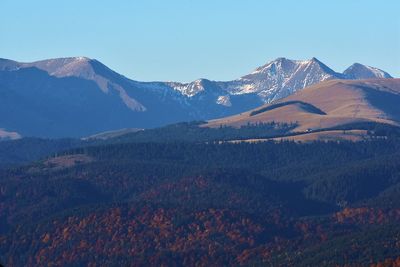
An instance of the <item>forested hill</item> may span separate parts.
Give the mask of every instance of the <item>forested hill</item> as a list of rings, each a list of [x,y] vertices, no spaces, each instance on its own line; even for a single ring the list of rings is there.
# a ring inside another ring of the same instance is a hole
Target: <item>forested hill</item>
[[[379,138],[386,138],[395,139],[400,137],[400,128],[392,125],[375,123],[363,123],[349,124],[334,128],[328,129],[323,129],[319,131],[290,133],[297,126],[296,122],[290,123],[276,123],[276,122],[252,124],[245,125],[237,128],[225,126],[214,128],[203,127],[205,122],[199,121],[195,121],[168,125],[164,127],[151,129],[130,131],[126,130],[111,134],[101,134],[82,139],[53,139],[25,138],[17,140],[4,141],[0,142],[0,168],[24,164],[49,157],[72,148],[99,145],[126,143],[174,143],[178,142],[187,143],[199,143],[254,140],[263,141],[276,138],[280,138],[295,139],[297,136],[301,138],[302,134],[315,134],[333,131],[339,131],[345,137],[351,137],[351,130],[357,129],[365,131],[365,134],[359,136],[359,140],[373,140]],[[332,135],[328,140],[335,140],[339,141],[343,139]]]
[[[144,130],[140,130],[130,133],[113,136],[109,138],[94,136],[82,139],[55,139],[25,138],[0,142],[0,168],[14,165],[24,164],[54,155],[58,152],[62,152],[75,147],[82,147],[106,144],[123,143],[140,143],[153,142],[157,143],[180,142],[190,142],[200,143],[238,139],[259,138],[265,138],[286,135],[296,124],[286,124],[272,123],[249,125],[238,128],[227,127],[223,127],[216,129],[199,127],[203,122],[195,122],[172,124],[164,127]]]
[[[216,128],[203,127],[205,122],[199,121],[173,124],[158,128],[132,131],[124,130],[120,133],[108,134],[101,134],[82,139],[56,139],[24,138],[17,140],[4,141],[0,142],[0,168],[14,166],[24,164],[49,157],[72,148],[99,145],[126,143],[174,143],[178,142],[189,143],[198,143],[253,140],[253,141],[263,141],[271,139],[287,138],[289,140],[299,137],[301,138],[303,134],[317,134],[327,132],[339,132],[345,139],[352,137],[351,131],[355,129],[366,132],[358,137],[359,140],[373,140],[379,138],[386,138],[395,139],[400,137],[400,128],[392,125],[376,123],[360,123],[343,125],[339,127],[310,132],[302,132],[292,133],[291,131],[297,126],[297,122],[287,123],[281,123],[273,122],[267,123],[249,124],[236,128],[227,126],[223,126]],[[344,139],[335,135],[321,141],[332,140],[340,141]]]
[[[231,265],[324,266],[364,265],[395,261],[400,252],[398,241],[400,234],[400,142],[395,139],[377,139],[367,142],[318,142],[303,144],[288,142],[241,143],[237,144],[226,143],[172,142],[165,143],[155,142],[112,144],[71,149],[54,157],[39,162],[0,171],[0,261],[8,266],[70,265],[76,266],[96,264],[105,265],[190,265],[201,264],[211,266]]]

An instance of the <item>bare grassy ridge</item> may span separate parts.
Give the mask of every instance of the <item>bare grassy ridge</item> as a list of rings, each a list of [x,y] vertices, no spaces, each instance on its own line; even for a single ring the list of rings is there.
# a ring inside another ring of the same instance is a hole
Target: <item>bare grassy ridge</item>
[[[301,134],[297,135],[280,137],[259,139],[232,140],[231,143],[248,142],[252,143],[269,141],[273,140],[274,141],[289,141],[302,142],[315,141],[315,140],[328,142],[329,141],[353,141],[353,142],[366,140],[368,139],[366,130],[327,130],[327,131],[308,133]]]
[[[371,80],[350,80],[346,81],[340,80],[333,80],[320,83],[306,88],[291,96],[253,110],[233,116],[209,121],[205,126],[210,127],[218,127],[221,125],[239,127],[247,124],[273,122],[298,123],[298,127],[292,130],[292,132],[300,132],[330,128],[352,123],[367,122],[372,122],[385,123],[393,125],[399,125],[400,119],[400,79],[375,79]]]

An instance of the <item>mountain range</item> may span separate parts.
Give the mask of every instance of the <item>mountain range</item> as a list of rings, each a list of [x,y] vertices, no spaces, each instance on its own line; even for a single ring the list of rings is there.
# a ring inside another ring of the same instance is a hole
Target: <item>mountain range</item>
[[[84,57],[73,57],[44,60],[30,63],[22,63],[0,58],[0,138],[17,138],[21,136],[56,137],[82,137],[106,131],[124,128],[150,128],[181,121],[198,120],[208,120],[238,114],[288,96],[303,88],[326,80],[341,79],[392,78],[389,74],[379,69],[355,63],[342,73],[335,72],[316,58],[302,61],[279,58],[256,69],[251,73],[231,81],[215,81],[200,79],[189,83],[169,82],[142,82],[132,80],[117,73],[98,61]]]

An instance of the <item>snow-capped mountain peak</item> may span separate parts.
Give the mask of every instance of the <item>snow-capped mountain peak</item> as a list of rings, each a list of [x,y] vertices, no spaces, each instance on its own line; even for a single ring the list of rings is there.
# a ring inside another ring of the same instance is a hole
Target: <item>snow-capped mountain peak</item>
[[[284,97],[296,91],[305,87],[328,79],[341,78],[341,74],[336,73],[331,69],[315,58],[308,60],[291,60],[286,58],[280,57],[256,69],[249,74],[242,77],[235,81],[225,84],[225,88],[232,94],[238,94],[255,93],[259,95],[264,102],[269,102],[279,98]]]

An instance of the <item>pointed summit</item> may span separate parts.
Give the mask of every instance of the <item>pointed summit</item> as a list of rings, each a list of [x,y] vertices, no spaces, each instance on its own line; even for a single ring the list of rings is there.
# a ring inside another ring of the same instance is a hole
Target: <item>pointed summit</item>
[[[342,74],[336,72],[329,67],[325,64],[315,57],[313,57],[310,59],[310,63],[315,65],[322,69],[322,71],[323,71],[330,74],[330,75],[337,76],[337,78],[343,78],[342,75]]]
[[[269,62],[262,66],[261,66],[256,69],[251,73],[240,78],[243,79],[248,79],[252,77],[253,76],[261,74],[274,75],[278,72],[280,71],[292,69],[294,66],[294,61],[288,59],[283,57],[279,57],[274,60]]]
[[[358,63],[355,63],[346,69],[343,73],[347,79],[364,79],[383,78],[393,78],[390,74],[380,69],[373,67],[372,67]]]
[[[241,93],[257,93],[266,103],[289,95],[303,88],[328,79],[339,79],[343,78],[343,75],[334,71],[316,58],[314,57],[309,60],[292,60],[282,57],[280,57],[258,68],[250,74],[244,76],[239,79],[241,88],[235,88],[234,92],[238,94]],[[228,86],[231,88],[234,86]]]
[[[310,63],[320,65],[325,67],[329,69],[330,69],[330,68],[318,59],[316,57],[312,57],[309,61]]]

